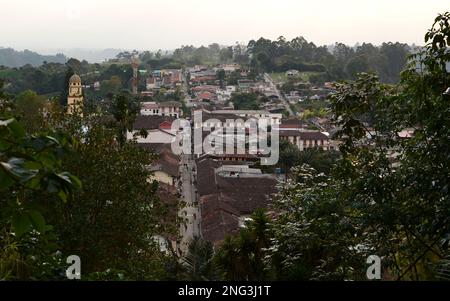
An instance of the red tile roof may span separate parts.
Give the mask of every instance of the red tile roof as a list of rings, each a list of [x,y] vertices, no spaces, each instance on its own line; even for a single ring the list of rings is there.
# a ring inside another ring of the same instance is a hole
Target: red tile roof
[[[166,121],[162,122],[159,126],[159,129],[166,130],[171,130],[172,122],[168,121]]]
[[[196,97],[200,100],[204,100],[205,99],[210,100],[212,96],[213,95],[209,92],[206,91],[201,93]]]

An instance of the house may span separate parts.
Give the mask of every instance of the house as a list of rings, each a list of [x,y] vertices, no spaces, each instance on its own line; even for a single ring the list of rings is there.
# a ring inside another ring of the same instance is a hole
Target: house
[[[147,115],[152,116],[156,115],[160,116],[160,113],[158,104],[155,102],[142,102],[141,105],[140,114],[143,115]]]
[[[158,89],[161,87],[162,83],[159,77],[153,76],[146,78],[146,90],[150,91],[151,90]]]
[[[277,182],[276,178],[270,175],[264,174],[259,169],[251,168],[247,165],[243,164],[236,165],[237,162],[232,162],[233,166],[217,160],[206,155],[196,159],[197,171],[197,183],[201,216],[201,224],[202,238],[212,242],[216,247],[228,235],[238,232],[240,227],[248,216],[252,214],[257,208],[270,208],[271,202],[271,197],[276,191],[276,186]]]
[[[182,71],[177,69],[165,69],[163,70],[154,70],[151,75],[151,76],[146,79],[146,88],[148,91],[160,89],[161,87],[172,88],[182,83],[183,79],[182,75]]]
[[[140,115],[136,119],[133,125],[133,131],[127,131],[127,140],[136,140],[137,144],[160,143],[172,143],[175,139],[177,133],[170,130],[169,127],[175,118],[168,116],[162,116]],[[145,135],[141,135],[141,131],[145,131]]]
[[[174,86],[178,84],[183,82],[182,71],[183,70],[175,69],[165,69],[161,71],[163,77],[163,81],[164,85],[169,86]]]
[[[192,92],[198,94],[196,93],[204,92],[206,91],[211,93],[215,93],[219,88],[218,86],[210,85],[200,85],[198,86],[192,87],[191,90]]]
[[[305,149],[312,148],[320,148],[326,151],[334,149],[334,146],[330,145],[330,141],[329,137],[325,134],[319,131],[314,131],[298,129],[299,130],[287,129],[279,129],[279,134],[280,140],[286,140],[298,147],[300,151],[304,151]]]
[[[153,173],[147,179],[148,184],[154,181],[158,181],[158,186],[156,192],[157,197],[161,200],[167,210],[167,214],[161,217],[159,221],[158,234],[153,236],[153,238],[159,245],[162,252],[170,253],[169,248],[176,251],[178,244],[178,236],[170,230],[177,226],[179,194],[177,187],[180,175],[178,166],[179,164],[179,157],[175,155],[171,152],[170,145],[159,143],[151,143],[147,144],[137,144],[141,147],[158,155],[158,159],[146,168]]]
[[[214,68],[213,70],[217,72],[217,71],[222,70],[224,70],[226,74],[229,74],[235,71],[237,71],[241,68],[239,64],[233,63],[235,64],[222,64],[219,66]]]
[[[193,78],[190,79],[191,84],[197,84],[204,85],[212,83],[214,83],[216,79],[216,76],[214,75],[207,75],[203,76],[197,76]]]
[[[195,73],[203,71],[206,71],[208,69],[207,66],[200,65],[196,65],[193,67],[191,67],[187,69],[188,73]]]
[[[279,127],[280,130],[288,131],[289,130],[298,131],[301,129],[305,129],[309,126],[308,125],[307,123],[296,118],[291,118],[289,119],[283,119]]]
[[[242,80],[238,80],[238,86],[240,91],[248,91],[252,89],[254,85],[254,81],[252,80],[244,79],[240,79]]]
[[[171,187],[175,187],[180,177],[179,166],[180,162],[180,158],[171,152],[170,144],[165,144],[159,149],[158,153],[159,157],[156,161],[152,163],[149,169],[152,173],[148,180],[150,183],[154,180],[167,185]]]
[[[269,121],[269,125],[279,124],[281,123],[282,115],[281,113],[271,113],[267,111],[261,110],[218,110],[210,112],[212,115],[217,114],[230,114],[245,118],[266,119]]]
[[[203,91],[197,95],[197,97],[196,101],[201,102],[211,102],[212,98],[213,98],[213,94],[211,92],[207,91]]]
[[[240,118],[244,122],[240,123],[239,122],[234,125],[239,126],[244,126],[245,118],[243,118],[235,114],[231,113],[225,112],[225,110],[215,111],[210,111],[202,109],[202,110],[193,110],[194,122],[194,130],[201,127],[210,128],[214,127],[215,128],[224,128],[228,126],[228,121],[236,121]],[[199,117],[201,113],[202,119],[199,121],[198,115]]]
[[[181,114],[181,105],[179,102],[173,101],[165,101],[167,102],[163,102],[159,103],[159,105],[162,116],[171,116],[177,118],[179,118]]]
[[[179,102],[173,101],[169,101],[165,102],[158,103],[154,102],[142,102],[141,105],[140,115],[155,116],[171,116],[177,118],[181,115],[181,111],[180,109],[181,105]]]

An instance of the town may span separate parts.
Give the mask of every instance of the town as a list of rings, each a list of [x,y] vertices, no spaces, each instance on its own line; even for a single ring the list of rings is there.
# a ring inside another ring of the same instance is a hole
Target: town
[[[253,79],[248,78],[249,71],[238,64],[222,64],[214,66],[197,65],[183,69],[139,70],[138,60],[131,56],[130,65],[133,69],[133,77],[130,82],[132,95],[140,99],[138,113],[131,129],[127,131],[126,138],[136,142],[138,146],[157,154],[159,158],[148,167],[152,174],[148,182],[157,181],[162,201],[184,203],[184,207],[179,210],[178,215],[182,220],[179,235],[175,237],[156,236],[163,250],[175,249],[179,255],[187,254],[190,241],[199,236],[217,246],[229,233],[237,233],[254,211],[261,208],[271,209],[271,196],[276,193],[277,182],[286,178],[286,172],[278,163],[263,170],[258,163],[263,155],[259,152],[251,153],[247,150],[239,153],[227,153],[174,154],[171,145],[183,131],[172,127],[172,123],[179,118],[191,119],[193,128],[215,128],[215,143],[225,144],[226,137],[218,134],[217,129],[227,129],[230,121],[251,119],[266,120],[269,126],[277,126],[279,138],[294,146],[301,152],[309,150],[320,152],[335,152],[339,143],[331,137],[336,130],[331,124],[331,116],[303,116],[306,109],[299,112],[292,109],[304,102],[320,102],[333,92],[333,83],[327,81],[321,85],[311,85],[306,89],[292,90],[285,93],[279,90],[288,80],[297,83],[303,83],[298,70],[288,70],[284,75],[286,82],[277,82],[267,73],[259,74]],[[83,113],[83,89],[101,89],[101,82],[83,83],[81,75],[73,74],[69,80],[69,96],[67,102],[68,114]],[[257,100],[250,109],[241,109],[234,104],[235,99],[242,102],[252,99]],[[139,91],[137,83],[144,80],[146,84],[144,91]],[[156,94],[168,97],[161,101],[154,100]],[[243,144],[248,143],[250,136],[243,134]],[[178,95],[178,100],[169,100],[172,94]],[[201,114],[200,122],[194,123],[197,114]],[[231,78],[240,78],[233,82]]]
[[[123,35],[116,22],[108,24],[97,37],[91,18],[60,25],[71,34],[61,35],[66,44],[77,38],[91,44],[109,39],[119,46],[100,50],[67,49],[64,53],[0,47],[0,280],[49,280],[252,281],[249,285],[224,286],[230,295],[267,295],[272,287],[253,283],[259,281],[331,280],[336,281],[450,280],[450,209],[449,178],[450,96],[449,13],[429,14],[419,39],[380,38],[369,32],[350,43],[345,31],[328,24],[329,35],[319,35],[317,44],[289,26],[275,27],[289,36],[259,37],[267,23],[292,24],[264,8],[241,3],[243,9],[264,11],[274,16],[252,28],[242,20],[259,20],[254,13],[236,22],[229,22],[226,34],[216,30],[211,16],[221,19],[218,12],[177,15],[181,8],[173,6],[174,18],[152,13],[154,21],[146,15],[128,21],[140,25]],[[213,285],[200,287],[181,284],[177,294],[211,296],[218,292]],[[82,6],[82,11],[96,17],[97,22],[108,19],[96,9]],[[148,34],[161,33],[158,46],[149,46]],[[245,41],[233,42],[242,36],[230,29],[236,27],[245,32],[252,30]],[[210,27],[217,31],[217,44],[211,37]],[[193,31],[190,22],[201,25]],[[149,29],[141,25],[156,22]],[[179,19],[188,20],[182,27]],[[125,13],[131,8],[120,7]]]

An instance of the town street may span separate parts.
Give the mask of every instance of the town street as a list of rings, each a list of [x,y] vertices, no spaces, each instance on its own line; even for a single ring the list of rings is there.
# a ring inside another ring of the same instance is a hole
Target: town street
[[[181,241],[180,249],[184,255],[188,249],[189,244],[192,239],[201,235],[200,227],[201,217],[200,210],[198,205],[195,184],[196,173],[195,170],[195,162],[192,158],[192,155],[182,154],[180,163],[181,187],[181,195],[182,199],[185,203],[184,207],[180,209],[179,214],[181,218],[185,219],[186,223],[181,223],[180,227]]]
[[[271,87],[276,93],[281,102],[283,102],[284,105],[290,116],[295,116],[294,112],[293,112],[288,103],[281,92],[277,89],[276,85],[272,80],[270,76],[266,73],[264,73],[264,77],[265,81],[271,85]]]

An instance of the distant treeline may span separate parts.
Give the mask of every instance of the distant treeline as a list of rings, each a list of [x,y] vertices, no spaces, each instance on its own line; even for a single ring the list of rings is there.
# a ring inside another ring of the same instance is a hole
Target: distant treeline
[[[82,76],[84,84],[92,84],[96,81],[102,82],[102,93],[99,97],[106,95],[109,89],[117,90],[129,88],[129,84],[132,74],[130,63],[132,57],[138,57],[140,61],[139,69],[148,71],[166,68],[182,68],[199,64],[212,65],[223,63],[237,63],[252,71],[251,75],[263,72],[283,72],[293,69],[303,72],[315,72],[308,77],[311,82],[319,82],[339,80],[354,79],[357,73],[373,71],[377,74],[382,82],[389,83],[398,82],[400,73],[406,66],[408,54],[412,52],[412,48],[406,44],[389,42],[378,46],[367,43],[352,48],[341,43],[337,43],[331,47],[317,46],[300,36],[288,42],[284,37],[280,37],[276,40],[263,39],[252,40],[246,45],[236,43],[232,46],[221,46],[216,43],[205,47],[183,46],[171,52],[132,51],[119,53],[115,58],[101,64],[92,64],[84,60],[68,59],[62,54],[54,56],[44,56],[27,50],[20,52],[10,49],[0,49],[0,78],[6,81],[6,90],[11,93],[16,94],[28,89],[33,90],[40,94],[60,93],[64,89],[67,73],[76,72]],[[139,89],[145,89],[145,78],[141,77],[139,84]]]
[[[11,48],[0,48],[0,66],[12,67],[20,67],[28,64],[33,66],[37,66],[41,65],[45,62],[61,63],[65,63],[68,59],[63,54],[49,55],[41,55],[35,52],[27,50],[21,51],[17,51]]]
[[[62,95],[64,99],[66,93],[68,78],[74,73],[81,75],[84,85],[91,85],[97,81],[102,83],[102,97],[111,92],[116,92],[123,88],[128,90],[130,80],[132,76],[132,67],[128,64],[91,64],[84,60],[80,62],[76,59],[71,58],[65,63],[45,63],[39,66],[35,67],[27,65],[17,68],[0,67],[0,80],[4,80],[6,85],[6,92],[13,94],[18,94],[23,91],[28,90],[32,90],[41,95],[46,95],[50,94],[54,96]]]
[[[341,43],[337,43],[330,49],[326,46],[317,46],[313,43],[308,41],[302,37],[298,37],[288,42],[284,37],[280,37],[273,41],[262,38],[250,41],[247,47],[247,51],[251,56],[250,66],[261,71],[272,72],[282,72],[292,69],[300,71],[313,71],[324,72],[322,80],[330,80],[353,79],[357,73],[371,71],[377,73],[381,81],[389,83],[398,82],[400,73],[405,67],[408,55],[411,51],[411,47],[406,44],[400,43],[384,43],[380,46],[376,46],[370,43],[366,43],[352,48]]]

